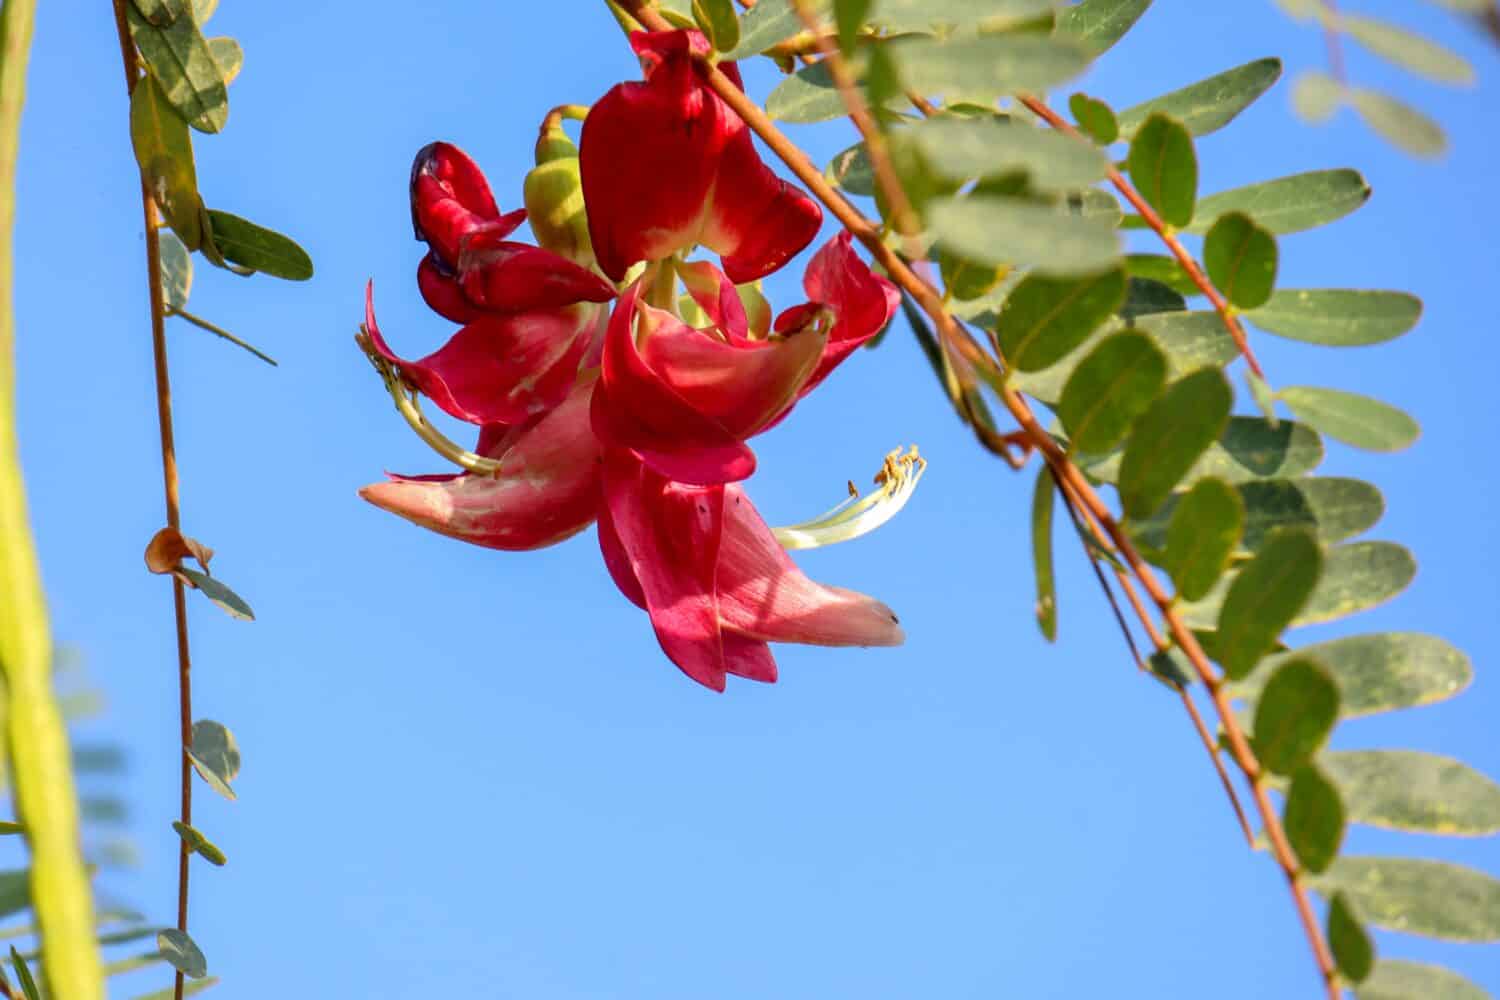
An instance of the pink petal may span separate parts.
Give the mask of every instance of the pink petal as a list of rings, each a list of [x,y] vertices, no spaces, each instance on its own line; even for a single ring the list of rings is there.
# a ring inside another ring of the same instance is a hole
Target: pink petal
[[[676,270],[694,301],[703,309],[715,328],[723,332],[731,343],[740,343],[748,338],[749,326],[746,311],[737,289],[717,267],[706,261],[676,263]]]
[[[775,683],[778,676],[777,665],[769,646],[765,641],[749,638],[726,629],[722,633],[726,672],[762,683]]]
[[[843,231],[815,254],[804,276],[804,290],[813,303],[823,304],[831,309],[836,317],[823,358],[803,390],[803,395],[815,388],[835,367],[884,328],[900,305],[900,293],[890,281],[872,272],[853,249],[851,234]],[[796,310],[790,310],[777,319],[776,329],[782,329],[784,323],[796,322],[789,316]]]
[[[726,629],[754,639],[828,646],[894,646],[904,642],[904,635],[893,612],[886,605],[866,595],[813,582],[795,566],[739,486],[726,486],[724,505],[724,526],[719,552],[717,583],[720,614]]]
[[[558,542],[585,528],[596,516],[599,504],[598,445],[589,427],[588,408],[593,381],[579,382],[564,403],[521,432],[503,456],[501,473],[496,477],[468,474],[450,477],[405,477],[364,487],[359,494],[370,503],[436,532],[484,547],[514,551],[534,549]]]
[[[517,228],[525,219],[524,209],[501,216],[482,171],[461,149],[445,142],[433,142],[418,151],[412,167],[410,190],[413,224],[417,239],[426,241],[449,265],[455,264],[462,238],[478,230],[487,230],[502,237]]]
[[[463,240],[458,262],[459,281],[464,295],[475,305],[483,309],[512,312],[555,309],[581,302],[606,302],[615,297],[615,289],[596,274],[552,252],[527,244],[494,239],[492,234],[476,232]]]
[[[750,132],[742,127],[726,145],[720,161],[710,213],[700,242],[722,254],[725,274],[736,284],[756,280],[779,268],[809,244],[821,228],[822,212],[816,201],[780,177],[761,160],[752,143]]]
[[[725,688],[726,663],[714,585],[723,517],[724,487],[688,487],[660,478],[627,453],[615,451],[605,453],[603,482],[605,503],[612,530],[639,585],[661,648],[689,677],[719,692]]]

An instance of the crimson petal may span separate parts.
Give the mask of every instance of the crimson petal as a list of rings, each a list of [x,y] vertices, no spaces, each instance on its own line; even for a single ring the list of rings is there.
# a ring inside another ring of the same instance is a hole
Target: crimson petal
[[[410,183],[411,211],[416,238],[425,241],[450,266],[456,262],[462,239],[475,231],[486,230],[503,238],[526,220],[525,210],[519,210],[502,216],[481,170],[461,149],[446,142],[433,142],[419,150],[414,159]]]
[[[459,282],[463,293],[474,305],[484,309],[512,312],[554,309],[584,301],[600,303],[615,298],[615,289],[594,273],[555,253],[532,245],[496,239],[493,233],[476,232],[463,240],[458,262]]]

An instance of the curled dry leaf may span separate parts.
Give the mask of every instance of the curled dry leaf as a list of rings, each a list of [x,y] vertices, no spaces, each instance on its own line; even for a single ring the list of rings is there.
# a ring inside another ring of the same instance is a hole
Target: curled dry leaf
[[[158,574],[174,573],[185,557],[193,557],[206,571],[213,554],[212,549],[193,539],[185,536],[175,528],[165,527],[156,533],[148,544],[145,554],[146,564],[150,572]]]

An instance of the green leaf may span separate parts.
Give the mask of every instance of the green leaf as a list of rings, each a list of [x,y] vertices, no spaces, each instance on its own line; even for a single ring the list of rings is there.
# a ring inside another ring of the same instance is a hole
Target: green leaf
[[[1500,881],[1474,869],[1448,863],[1403,857],[1341,857],[1326,872],[1310,881],[1313,888],[1326,896],[1342,890],[1356,911],[1368,922],[1387,929],[1458,941],[1500,941]]]
[[[1327,622],[1375,607],[1395,597],[1409,585],[1416,573],[1416,563],[1409,550],[1395,543],[1380,541],[1366,541],[1337,546],[1328,551],[1322,580],[1293,624],[1303,625]]]
[[[1045,463],[1039,463],[1038,475],[1034,487],[1031,518],[1031,534],[1037,596],[1035,613],[1040,631],[1049,642],[1055,641],[1057,634],[1057,609],[1053,551],[1053,521],[1055,484],[1048,467]]]
[[[1337,24],[1342,30],[1370,51],[1415,73],[1440,82],[1465,85],[1473,84],[1475,78],[1474,69],[1465,59],[1446,47],[1387,22],[1372,18],[1340,13]]]
[[[1057,35],[1070,38],[1082,44],[1092,58],[1096,58],[1119,41],[1135,23],[1150,5],[1151,0],[1084,0],[1076,5],[1065,7],[1058,13],[1055,31]]]
[[[1128,273],[1132,276],[1152,280],[1166,285],[1184,296],[1203,294],[1174,257],[1161,255],[1136,253],[1126,255],[1125,261]],[[1212,314],[1217,323],[1217,314]]]
[[[1203,262],[1213,283],[1229,302],[1240,309],[1253,309],[1266,303],[1271,297],[1277,272],[1278,254],[1275,238],[1243,212],[1230,212],[1220,216],[1208,232],[1204,243]]]
[[[1324,455],[1323,445],[1317,434],[1303,425],[1283,420],[1274,426],[1261,417],[1234,416],[1230,418],[1221,437],[1203,456],[1184,479],[1185,486],[1207,475],[1217,476],[1233,483],[1269,478],[1294,478],[1310,472],[1320,464]],[[1114,482],[1119,478],[1119,454],[1085,465],[1089,475],[1103,482]]]
[[[26,1000],[41,1000],[40,992],[29,968],[13,944],[10,948],[10,956],[23,994]]]
[[[1129,138],[1156,112],[1162,112],[1178,119],[1194,137],[1207,135],[1227,125],[1272,85],[1280,77],[1282,66],[1279,59],[1265,58],[1248,63],[1120,112],[1118,117],[1122,137]]]
[[[1086,274],[1110,266],[1119,255],[1119,237],[1108,221],[1059,213],[1050,207],[1018,199],[972,195],[960,198],[937,198],[927,205],[927,216],[933,235],[970,260],[1000,265],[1009,264],[1033,267],[1036,271],[1052,275]]]
[[[1412,418],[1397,408],[1366,396],[1338,390],[1301,386],[1290,386],[1280,390],[1277,395],[1299,418],[1322,433],[1355,447],[1367,450],[1384,452],[1401,450],[1411,445],[1419,435],[1419,427]]]
[[[1308,172],[1240,187],[1205,197],[1199,202],[1195,215],[1196,221],[1187,231],[1202,234],[1220,216],[1232,211],[1244,212],[1272,234],[1281,235],[1307,230],[1333,222],[1353,212],[1368,200],[1371,189],[1361,174],[1349,168]]]
[[[873,0],[834,0],[834,11],[840,47],[846,55],[853,50],[858,33],[868,18]]]
[[[164,26],[169,24],[184,12],[185,6],[184,0],[132,0],[132,4],[136,11],[153,26]]]
[[[1115,114],[1107,103],[1082,93],[1074,93],[1069,100],[1069,107],[1081,131],[1093,139],[1096,143],[1107,146],[1119,139],[1119,127]]]
[[[163,958],[184,975],[194,979],[203,979],[207,974],[206,958],[188,934],[174,928],[169,928],[158,931],[157,944]]]
[[[194,19],[200,27],[211,18],[218,8],[219,0],[192,0],[192,10]]]
[[[1369,127],[1398,148],[1417,156],[1435,158],[1447,151],[1447,141],[1441,126],[1429,117],[1407,104],[1387,95],[1361,88],[1354,88],[1350,94],[1351,103]]]
[[[205,573],[179,566],[173,572],[182,576],[211,601],[233,617],[244,621],[254,621],[254,615],[249,605],[232,590],[217,579]]]
[[[742,60],[771,48],[794,37],[804,30],[804,24],[789,0],[763,0],[746,12],[741,20],[741,32],[739,44],[726,56],[730,59]],[[808,6],[821,18],[826,18],[832,4],[827,0],[810,0]]]
[[[1296,658],[1281,665],[1270,678],[1256,706],[1253,730],[1254,749],[1262,766],[1274,774],[1288,775],[1294,773],[1312,758],[1326,740],[1337,717],[1339,702],[1339,692],[1334,682],[1318,664],[1305,658]]]
[[[866,146],[862,142],[846,149],[834,157],[824,171],[825,178],[848,193],[865,196],[875,196],[876,182]]]
[[[227,89],[222,72],[207,42],[192,18],[180,17],[163,27],[153,25],[131,8],[127,13],[132,36],[152,76],[159,82],[168,101],[186,123],[201,131],[215,133],[223,129],[228,117]]]
[[[198,854],[216,866],[222,866],[227,862],[227,858],[222,851],[205,837],[202,833],[191,826],[184,824],[179,821],[173,821],[172,826],[174,830],[186,844],[190,852]]]
[[[1331,751],[1324,754],[1320,763],[1341,792],[1351,822],[1404,831],[1448,835],[1482,836],[1500,832],[1500,786],[1479,772],[1452,758],[1416,751]]]
[[[1238,488],[1247,512],[1243,548],[1250,551],[1258,549],[1268,533],[1277,528],[1304,526],[1312,529],[1321,543],[1329,545],[1351,538],[1373,527],[1384,513],[1384,500],[1378,488],[1361,480],[1336,477],[1261,480],[1242,483]]]
[[[975,264],[949,252],[939,245],[935,250],[945,289],[956,301],[963,302],[979,299],[987,295],[1000,285],[1010,272],[1009,268]]]
[[[1341,893],[1335,893],[1330,900],[1327,918],[1327,938],[1339,972],[1352,983],[1360,983],[1368,978],[1374,965],[1374,946],[1369,934],[1355,915],[1345,896]]]
[[[226,212],[211,209],[208,213],[212,229],[211,236],[214,243],[226,259],[257,271],[288,280],[307,280],[313,276],[313,264],[304,250],[289,238]]]
[[[1472,678],[1472,667],[1466,655],[1443,639],[1423,634],[1394,632],[1351,636],[1318,643],[1267,658],[1254,673],[1228,687],[1233,697],[1255,701],[1268,676],[1287,659],[1311,657],[1326,667],[1340,686],[1342,715],[1349,718],[1425,705],[1451,698],[1467,687]]]
[[[1322,72],[1304,72],[1293,84],[1292,101],[1295,112],[1304,120],[1316,124],[1326,122],[1334,115],[1343,99],[1344,89],[1335,79]]]
[[[930,36],[906,36],[887,43],[906,86],[921,93],[943,93],[950,101],[959,99],[986,103],[1019,91],[1046,91],[1080,74],[1088,65],[1088,56],[1081,46],[1066,40],[1028,34],[996,34],[959,37],[944,41]]]
[[[220,71],[221,76],[226,86],[232,83],[238,76],[243,66],[243,50],[237,41],[230,37],[215,37],[207,40],[211,54]]]
[[[1136,316],[1131,323],[1134,327],[1148,334],[1167,355],[1170,377],[1178,377],[1203,367],[1222,367],[1239,355],[1217,312],[1175,311]]]
[[[1068,190],[1087,186],[1104,179],[1109,162],[1101,151],[1064,134],[994,119],[963,119],[951,117],[937,117],[920,122],[906,130],[932,171],[947,179],[960,182],[1026,171],[1034,187],[1049,190]]]
[[[159,262],[164,306],[169,314],[187,306],[193,277],[193,268],[190,252],[174,231],[159,232]]]
[[[847,110],[843,100],[835,86],[827,63],[820,61],[803,67],[776,86],[766,98],[765,107],[767,115],[773,119],[796,124],[816,123],[846,117]]]
[[[1187,600],[1195,600],[1207,594],[1224,571],[1239,542],[1244,520],[1244,508],[1237,491],[1225,481],[1211,477],[1199,480],[1177,504],[1166,533],[1165,563],[1180,594]]]
[[[1108,336],[1095,347],[1074,370],[1064,387],[1058,407],[1058,415],[1075,448],[1087,453],[1099,453],[1111,449],[1124,437],[1132,422],[1148,408],[1161,391],[1166,379],[1166,358],[1149,337],[1139,333],[1126,331]]]
[[[999,316],[996,331],[1004,358],[1014,370],[1037,371],[1051,366],[1080,344],[1113,313],[1123,300],[1126,281],[1123,269],[1117,268],[1078,278],[1057,278],[1030,273],[1010,293]]]
[[[1225,428],[1234,395],[1222,372],[1216,368],[1203,368],[1174,382],[1137,421],[1121,460],[1118,490],[1127,517],[1144,519],[1156,510]]]
[[[1131,140],[1127,162],[1131,179],[1141,195],[1168,225],[1180,228],[1188,225],[1193,218],[1198,179],[1198,167],[1191,136],[1181,123],[1162,113],[1155,113],[1142,124]]]
[[[1398,960],[1385,960],[1376,964],[1373,973],[1355,990],[1357,1000],[1490,1000],[1490,994],[1451,970],[1438,966]]]
[[[241,759],[237,744],[231,732],[221,724],[211,720],[199,720],[193,724],[193,739],[191,748],[185,748],[196,771],[208,784],[225,797],[234,800],[236,796],[230,785],[239,773]]]
[[[1246,676],[1260,659],[1273,649],[1280,635],[1296,618],[1313,594],[1323,570],[1323,552],[1313,534],[1305,529],[1277,529],[1268,534],[1254,557],[1234,578],[1228,589],[1218,618],[1219,658],[1227,676],[1237,678]]]
[[[728,52],[736,48],[740,38],[740,27],[734,6],[734,0],[692,0],[691,9],[694,21],[717,52]]]
[[[1126,298],[1118,312],[1119,317],[1128,323],[1141,316],[1163,313],[1184,313],[1187,309],[1184,297],[1168,285],[1147,278],[1129,277]]]
[[[1406,293],[1390,291],[1330,289],[1290,290],[1276,290],[1265,304],[1246,313],[1245,317],[1265,331],[1295,340],[1332,346],[1359,346],[1383,343],[1405,334],[1416,325],[1422,313],[1422,300]]]
[[[1345,812],[1338,790],[1312,763],[1301,766],[1293,775],[1287,795],[1283,821],[1286,835],[1303,869],[1312,872],[1324,872],[1336,856],[1343,840],[1345,829]]]
[[[196,249],[202,244],[201,201],[197,189],[192,146],[188,128],[172,109],[154,77],[148,74],[139,81],[131,97],[130,106],[130,127],[133,149],[144,180],[166,221],[188,250]]]
[[[1273,391],[1263,378],[1247,368],[1244,373],[1245,380],[1253,401],[1266,420],[1274,424],[1279,422],[1275,406],[1275,396]]]

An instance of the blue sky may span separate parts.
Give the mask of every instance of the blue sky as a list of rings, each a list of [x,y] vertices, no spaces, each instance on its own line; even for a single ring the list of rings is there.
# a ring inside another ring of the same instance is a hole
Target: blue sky
[[[900,612],[910,639],[901,650],[779,649],[780,684],[735,684],[721,697],[688,682],[659,653],[645,618],[612,588],[591,532],[545,552],[507,556],[437,538],[360,503],[354,491],[384,470],[441,471],[441,462],[405,430],[353,342],[365,279],[376,279],[387,336],[409,355],[435,347],[449,328],[418,300],[405,187],[412,152],[436,137],[462,144],[487,170],[504,208],[516,206],[537,123],[552,103],[590,101],[637,70],[615,26],[598,2],[391,4],[336,1],[267,7],[227,0],[209,28],[238,36],[248,54],[224,135],[197,138],[199,182],[210,204],[296,235],[317,261],[313,283],[244,280],[201,266],[192,306],[281,359],[276,371],[183,324],[170,329],[186,530],[219,550],[214,569],[254,604],[260,622],[243,625],[193,602],[196,714],[231,726],[245,755],[235,804],[198,785],[197,825],[230,855],[225,869],[194,864],[192,932],[225,982],[212,996],[736,997],[1312,997],[1315,976],[1281,879],[1265,855],[1247,851],[1179,702],[1132,669],[1080,553],[1061,543],[1061,640],[1049,647],[1032,626],[1027,512],[1032,484],[979,452],[948,410],[904,328],[852,362],[757,446],[762,465],[749,490],[773,523],[821,512],[894,445],[917,442],[933,464],[910,508],[876,536],[799,559],[818,578],[875,593]],[[140,847],[140,867],[101,876],[108,893],[165,923],[173,916],[178,748],[168,585],[144,573],[140,552],[162,519],[137,191],[114,28],[103,6],[40,5],[20,170],[18,293],[23,449],[57,637],[79,651],[111,705],[81,733],[128,746],[128,834]],[[1312,168],[1357,165],[1374,184],[1373,201],[1342,224],[1281,241],[1284,285],[1411,288],[1428,302],[1423,325],[1396,344],[1343,353],[1261,337],[1256,346],[1276,384],[1326,384],[1391,399],[1421,419],[1424,437],[1406,454],[1375,457],[1331,445],[1324,471],[1376,480],[1390,509],[1372,535],[1413,545],[1423,570],[1400,601],[1305,638],[1389,628],[1436,631],[1472,654],[1477,682],[1452,703],[1341,726],[1339,744],[1440,750],[1500,776],[1497,537],[1492,518],[1496,310],[1496,51],[1433,6],[1392,0],[1360,6],[1425,28],[1475,59],[1483,81],[1477,90],[1438,89],[1351,53],[1351,74],[1439,111],[1454,151],[1436,166],[1395,154],[1346,115],[1322,130],[1292,119],[1286,82],[1200,148],[1204,192]],[[1267,53],[1321,69],[1321,39],[1264,4],[1159,3],[1085,85],[1119,107]],[[1348,850],[1419,852],[1500,871],[1500,845],[1353,830]],[[1380,935],[1384,954],[1446,962],[1500,992],[1500,950]],[[792,130],[820,162],[852,141],[847,123]],[[796,266],[768,285],[774,303],[798,302]],[[160,985],[161,972],[132,977],[126,996]],[[748,83],[763,98],[775,75],[757,66]]]

